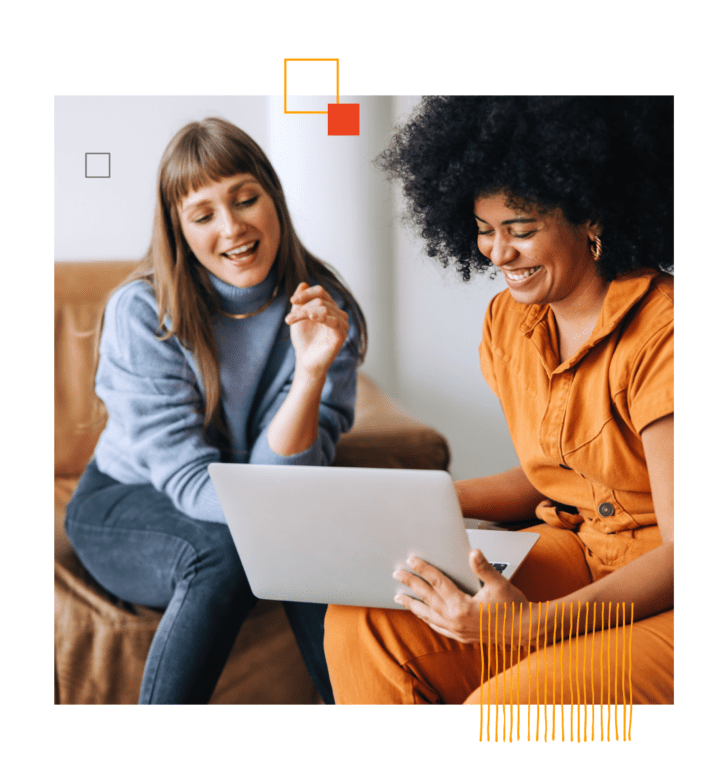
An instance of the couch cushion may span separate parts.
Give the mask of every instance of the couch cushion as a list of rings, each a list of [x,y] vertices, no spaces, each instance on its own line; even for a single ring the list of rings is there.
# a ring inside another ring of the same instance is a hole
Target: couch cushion
[[[97,420],[96,406],[98,402],[94,392],[94,341],[105,300],[109,294],[135,267],[135,262],[104,262],[99,265],[92,262],[57,262],[55,266],[55,476],[79,476],[90,457],[104,424],[103,419]]]
[[[337,446],[335,462],[336,466],[447,470],[450,462],[450,450],[446,439],[433,428],[414,418],[369,377],[359,373],[355,422],[351,431],[342,436]]]
[[[132,704],[138,701],[145,660],[162,612],[124,602],[104,590],[85,569],[75,554],[64,530],[65,507],[76,485],[76,479],[60,478],[55,481],[55,702],[63,704]],[[211,700],[210,704],[314,704],[319,702],[319,697],[306,669],[281,603],[260,601],[245,620]]]

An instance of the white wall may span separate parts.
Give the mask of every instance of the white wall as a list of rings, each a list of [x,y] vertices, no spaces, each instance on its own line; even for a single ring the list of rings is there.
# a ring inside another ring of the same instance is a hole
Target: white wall
[[[370,162],[389,141],[395,119],[408,111],[416,100],[409,97],[343,97],[343,102],[360,101],[360,136],[354,137],[327,136],[326,116],[284,115],[282,98],[242,97],[55,97],[55,260],[139,259],[149,244],[157,168],[162,151],[174,133],[188,121],[216,114],[240,125],[263,147],[281,178],[296,229],[306,246],[337,269],[360,301],[369,325],[369,353],[364,369],[416,415],[448,436],[453,455],[452,474],[457,479],[499,471],[517,463],[497,401],[481,379],[477,351],[487,300],[503,285],[481,276],[465,286],[453,272],[431,264],[412,235],[399,226],[394,191]],[[111,152],[111,179],[84,178],[85,152]]]
[[[343,103],[360,103],[360,136],[327,136],[327,118],[323,115],[284,115],[283,98],[269,98],[268,117],[270,157],[281,179],[295,227],[305,246],[318,257],[328,262],[337,270],[356,296],[368,321],[369,345],[364,370],[391,391],[395,391],[395,334],[388,330],[394,327],[393,300],[394,259],[392,231],[392,196],[390,188],[371,163],[389,139],[392,126],[392,99],[388,97],[342,96]]]
[[[266,150],[267,118],[264,97],[90,96],[57,96],[55,100],[55,260],[74,260],[136,259],[142,257],[149,244],[153,214],[156,175],[162,152],[176,131],[190,121],[212,115],[224,117],[243,127]],[[85,178],[85,156],[86,152],[109,152],[111,156],[111,178]]]
[[[451,472],[456,480],[503,471],[518,463],[498,400],[486,384],[480,372],[478,351],[484,315],[490,298],[505,287],[503,279],[490,280],[488,275],[476,276],[466,285],[451,266],[445,269],[424,254],[421,240],[396,221],[404,206],[398,194],[395,224],[395,319],[397,380],[399,399],[418,417],[440,430],[448,438],[452,452]],[[402,123],[419,100],[415,97],[395,97],[395,116]]]

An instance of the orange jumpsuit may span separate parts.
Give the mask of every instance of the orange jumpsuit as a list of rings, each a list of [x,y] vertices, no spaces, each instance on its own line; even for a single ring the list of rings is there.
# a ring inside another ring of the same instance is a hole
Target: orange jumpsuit
[[[531,602],[560,598],[604,576],[661,544],[640,433],[651,422],[673,413],[673,278],[651,270],[640,270],[611,282],[594,333],[576,354],[559,365],[557,332],[551,307],[517,304],[506,290],[493,298],[487,310],[480,353],[483,374],[502,404],[512,439],[526,476],[546,498],[537,508],[540,538],[512,580]],[[513,666],[515,703],[539,702],[535,695],[549,679],[557,701],[575,697],[580,673],[575,662],[583,644],[582,679],[612,675],[619,656],[614,651],[627,641],[627,626],[597,631],[594,644],[612,652],[587,656],[587,634],[532,653],[520,662],[504,648],[462,643],[441,636],[408,611],[330,606],[325,621],[325,649],[337,703],[485,703],[503,699],[504,671]],[[636,622],[631,628],[631,679],[624,663],[622,682],[631,685],[633,703],[671,703],[673,699],[673,610]],[[606,686],[595,702],[615,702],[618,688]]]

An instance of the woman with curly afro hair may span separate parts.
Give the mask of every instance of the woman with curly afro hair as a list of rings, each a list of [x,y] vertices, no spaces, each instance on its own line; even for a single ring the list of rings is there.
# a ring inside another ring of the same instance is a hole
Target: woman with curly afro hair
[[[337,703],[510,703],[669,703],[673,702],[673,100],[669,97],[426,97],[376,161],[391,179],[400,180],[408,205],[407,216],[424,238],[428,255],[456,268],[464,280],[489,269],[505,278],[507,288],[492,299],[486,313],[480,349],[481,372],[501,402],[520,465],[497,475],[460,481],[454,484],[464,516],[516,527],[533,516],[539,539],[510,583],[475,549],[469,555],[480,589],[468,595],[430,564],[413,557],[392,575],[415,595],[397,595],[398,611],[331,605],[326,618],[325,646]]]

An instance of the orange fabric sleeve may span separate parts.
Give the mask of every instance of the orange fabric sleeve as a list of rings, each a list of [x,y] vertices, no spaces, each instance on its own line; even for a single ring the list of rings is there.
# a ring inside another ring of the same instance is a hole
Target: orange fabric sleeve
[[[634,429],[639,433],[652,422],[674,412],[674,343],[673,322],[660,329],[640,351],[634,362],[632,374],[627,393],[627,405]]]
[[[482,337],[479,349],[481,371],[484,378],[490,388],[497,397],[498,395],[496,379],[494,373],[491,327],[494,306],[499,294],[493,297],[490,301],[486,312],[483,327]]]

